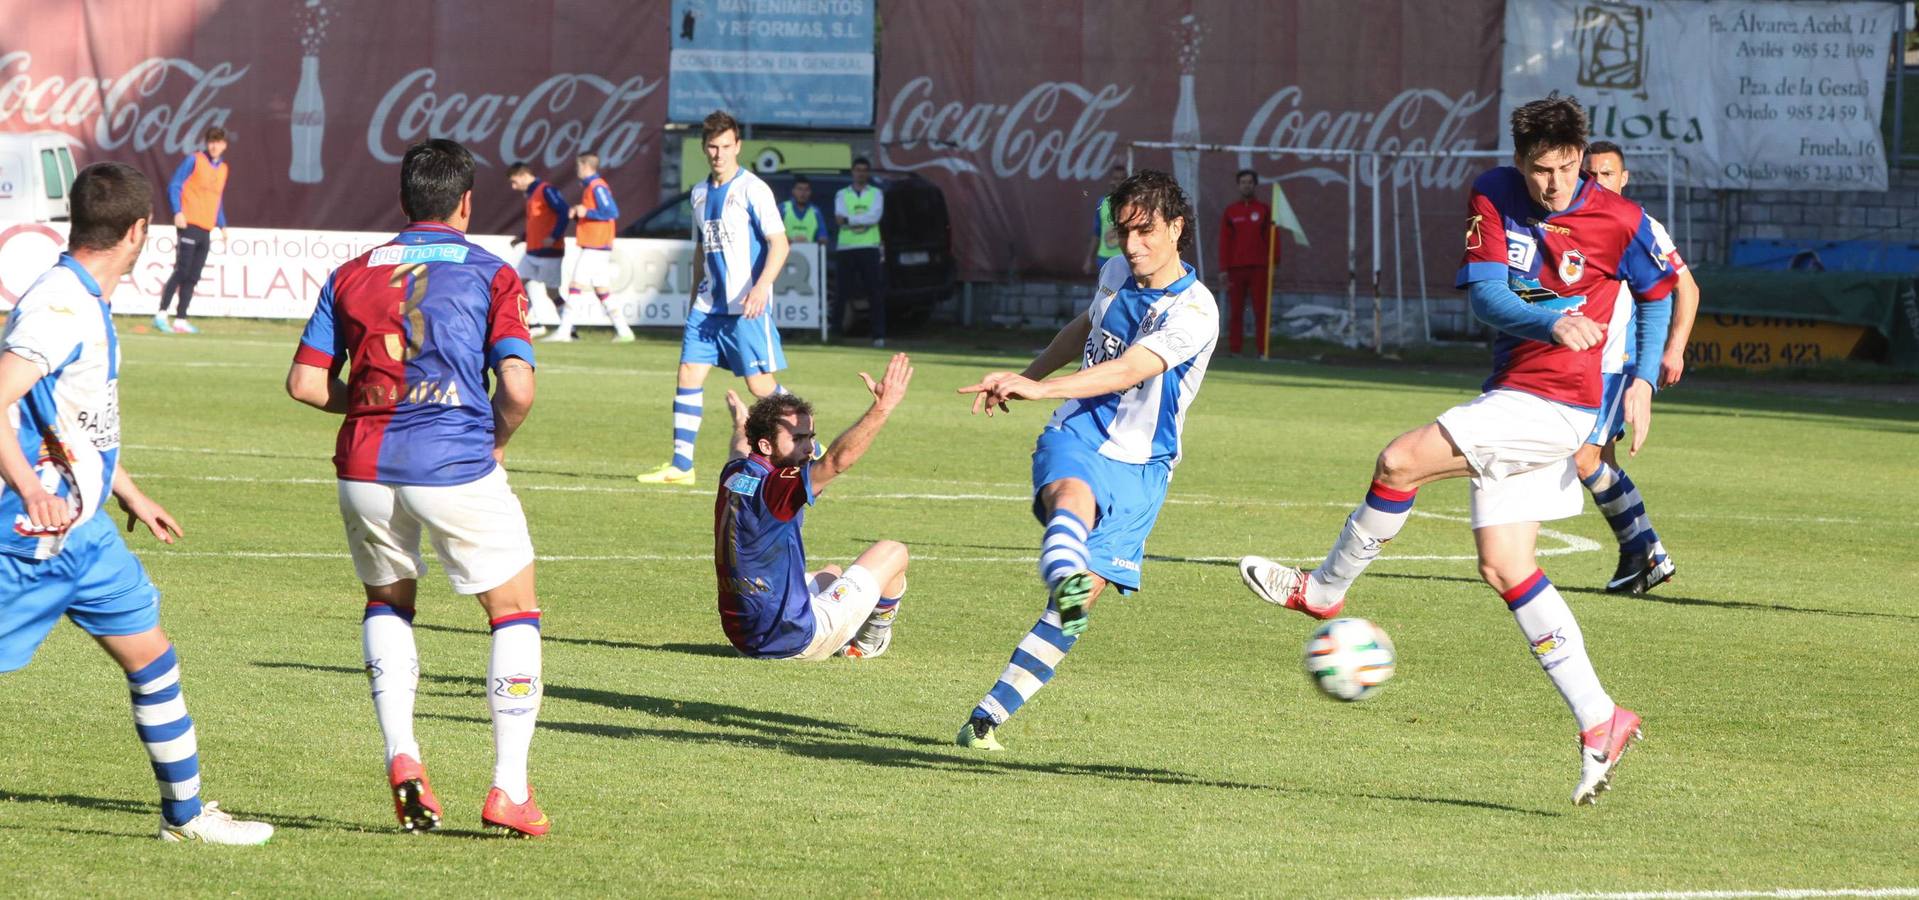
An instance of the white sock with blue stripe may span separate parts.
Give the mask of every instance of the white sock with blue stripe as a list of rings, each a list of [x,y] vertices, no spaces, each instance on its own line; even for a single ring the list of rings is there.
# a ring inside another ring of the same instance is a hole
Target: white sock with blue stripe
[[[1615,534],[1616,540],[1621,549],[1629,551],[1652,550],[1657,554],[1659,539],[1652,527],[1640,494],[1634,484],[1622,469],[1602,462],[1595,472],[1583,480]]]
[[[161,656],[143,668],[127,675],[136,731],[149,757],[161,797],[161,812],[167,823],[176,826],[184,825],[201,813],[199,765],[194,727],[183,700],[178,659],[171,644]]]
[[[672,465],[682,471],[691,471],[694,466],[694,451],[703,413],[703,389],[699,387],[678,387],[673,405],[673,419],[674,425],[673,440],[674,452]]]
[[[542,697],[541,611],[532,610],[493,618],[491,624],[493,638],[488,675],[488,700],[493,726],[496,758],[493,785],[506,793],[508,800],[516,804],[525,802],[529,794],[527,771],[528,756]]]
[[[1089,532],[1085,524],[1076,514],[1064,509],[1056,509],[1048,520],[1043,538],[1039,566],[1041,577],[1049,589],[1071,573],[1089,571],[1089,554],[1086,544]]]
[[[1029,633],[1023,637],[996,683],[975,708],[973,717],[987,717],[997,725],[1003,723],[1021,708],[1037,691],[1048,683],[1066,654],[1076,643],[1079,638],[1063,634],[1060,629],[1060,617],[1056,607],[1049,601],[1047,608]]]
[[[414,734],[414,712],[419,676],[418,656],[412,623],[413,614],[383,602],[371,601],[366,604],[363,616],[363,649],[371,696],[385,745],[386,760],[390,763],[396,755],[405,754],[420,762],[421,752]]]
[[[1601,684],[1584,646],[1583,634],[1564,598],[1540,570],[1502,595],[1539,663],[1571,710],[1582,732],[1610,720],[1614,711],[1614,703]]]

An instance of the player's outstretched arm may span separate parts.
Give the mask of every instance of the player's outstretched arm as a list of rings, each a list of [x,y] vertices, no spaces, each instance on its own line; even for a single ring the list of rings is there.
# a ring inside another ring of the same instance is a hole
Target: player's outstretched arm
[[[506,445],[530,412],[535,399],[535,378],[533,365],[517,357],[508,357],[500,361],[497,368],[497,381],[492,400],[495,424],[494,457],[503,461]]]
[[[872,406],[850,428],[833,441],[822,458],[810,465],[810,482],[815,493],[823,489],[825,485],[854,465],[864,454],[885,423],[890,413],[903,399],[914,371],[906,354],[894,354],[881,380],[876,381],[867,373],[860,373],[861,378],[873,396]]]
[[[46,490],[32,464],[25,456],[10,416],[0,414],[0,478],[21,497],[27,516],[36,528],[52,529],[64,526],[72,520],[72,512],[67,503]],[[42,378],[42,373],[34,363],[13,352],[0,353],[0,408],[10,409]]]
[[[751,446],[746,436],[746,426],[750,410],[734,390],[729,389],[726,393],[726,402],[733,419],[733,432],[729,450],[729,462],[746,457],[751,454]]]
[[[1680,270],[1674,291],[1672,317],[1662,360],[1659,387],[1663,389],[1679,382],[1683,376],[1685,365],[1685,351],[1696,316],[1700,297],[1699,288],[1689,268]]]
[[[1090,312],[1078,316],[1061,328],[1049,344],[1022,373],[1026,378],[1037,379],[1044,378],[1081,356],[1091,329]]]
[[[340,414],[348,412],[347,385],[330,370],[295,361],[290,367],[286,382],[286,390],[293,399],[326,412]]]
[[[132,531],[136,522],[146,525],[155,538],[166,544],[173,544],[176,539],[184,537],[183,530],[167,511],[140,490],[125,467],[117,465],[111,490],[114,497],[123,511],[129,516],[128,530]]]

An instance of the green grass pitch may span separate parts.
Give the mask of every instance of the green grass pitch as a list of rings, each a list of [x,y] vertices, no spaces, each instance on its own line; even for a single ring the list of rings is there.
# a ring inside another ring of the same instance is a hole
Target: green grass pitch
[[[1919,427],[1911,407],[1686,384],[1659,399],[1648,450],[1628,465],[1679,568],[1677,580],[1640,599],[1598,593],[1616,558],[1597,512],[1549,525],[1542,564],[1575,608],[1607,688],[1646,717],[1646,734],[1597,808],[1568,805],[1577,765],[1572,722],[1495,594],[1477,580],[1461,482],[1427,488],[1406,531],[1352,593],[1348,613],[1377,620],[1398,643],[1400,672],[1380,696],[1356,705],[1322,700],[1302,674],[1299,655],[1311,621],[1253,599],[1230,563],[1243,553],[1316,561],[1366,487],[1374,454],[1392,437],[1477,392],[1472,373],[1216,362],[1187,424],[1187,453],[1149,546],[1143,594],[1105,598],[1059,676],[1000,733],[1010,752],[984,756],[949,742],[1044,603],[1033,567],[1040,530],[1027,510],[1030,447],[1050,408],[1030,403],[1008,417],[970,418],[954,389],[984,370],[1022,365],[1020,353],[946,344],[920,347],[912,392],[864,461],[808,512],[812,562],[845,562],[873,539],[899,538],[916,554],[893,650],[882,660],[805,665],[748,661],[729,652],[718,630],[710,559],[712,482],[727,449],[722,372],[709,381],[697,489],[641,487],[630,476],[666,456],[675,343],[541,345],[539,400],[508,461],[540,552],[547,689],[531,776],[556,830],[544,841],[505,841],[477,830],[492,748],[482,685],[488,644],[477,603],[453,595],[437,568],[421,583],[419,736],[448,821],[434,836],[395,834],[359,651],[360,592],[344,551],[329,459],[337,420],[292,403],[280,387],[298,332],[291,325],[211,323],[202,337],[125,335],[123,462],[188,531],[176,549],[132,540],[165,595],[163,623],[179,646],[210,799],[280,827],[266,848],[183,847],[155,842],[155,790],[130,724],[122,675],[75,627],[61,624],[28,669],[0,678],[0,849],[12,893],[146,895],[1201,895],[1308,896],[1913,887],[1919,878],[1914,686],[1919,683]],[[866,407],[856,370],[881,371],[881,350],[793,346],[785,384],[817,404],[821,433],[836,434]]]

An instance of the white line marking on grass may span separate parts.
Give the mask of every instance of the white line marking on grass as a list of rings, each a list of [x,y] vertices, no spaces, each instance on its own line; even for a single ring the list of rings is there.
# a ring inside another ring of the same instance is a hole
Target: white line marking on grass
[[[1592,892],[1521,895],[1464,895],[1419,897],[1412,900],[1736,900],[1740,898],[1779,898],[1783,900],[1800,900],[1823,897],[1854,897],[1871,898],[1894,897],[1919,897],[1919,888],[1884,888],[1862,889],[1834,888],[1830,889],[1792,889],[1626,892]]]

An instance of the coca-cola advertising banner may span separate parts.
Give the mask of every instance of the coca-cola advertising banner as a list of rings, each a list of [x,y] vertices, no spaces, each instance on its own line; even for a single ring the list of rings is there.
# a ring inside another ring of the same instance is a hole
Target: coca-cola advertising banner
[[[883,0],[877,163],[921,173],[946,189],[963,279],[1002,279],[1010,273],[1078,274],[1095,233],[1095,208],[1113,164],[1124,164],[1130,141],[1176,141],[1362,151],[1487,149],[1497,146],[1501,0],[1468,0],[1443,5],[1375,0],[1198,0],[1170,2],[976,0],[937,4]],[[1259,153],[1174,153],[1140,150],[1138,165],[1172,170],[1197,196],[1205,268],[1213,272],[1215,250],[1207,240],[1235,194],[1234,171],[1253,167],[1264,181],[1279,178],[1312,244],[1303,250],[1288,237],[1277,286],[1282,290],[1341,290],[1346,282],[1347,162],[1341,157]],[[1429,281],[1451,283],[1470,179],[1493,160],[1407,158],[1382,170],[1389,190],[1420,193]],[[1362,205],[1361,242],[1370,255],[1369,208]]]
[[[241,3],[176,0],[96,0],[54,3],[0,0],[0,131],[59,130],[74,138],[80,163],[111,159],[137,164],[161,187],[209,125],[222,125],[231,134],[225,207],[232,226],[385,230],[405,224],[397,203],[397,164],[407,145],[424,137],[449,137],[463,142],[482,163],[476,191],[475,231],[504,231],[516,226],[522,202],[506,185],[505,165],[525,160],[572,194],[574,154],[595,151],[617,196],[643,212],[658,197],[660,134],[665,105],[663,45],[669,0],[586,3],[531,0],[283,0]]]

